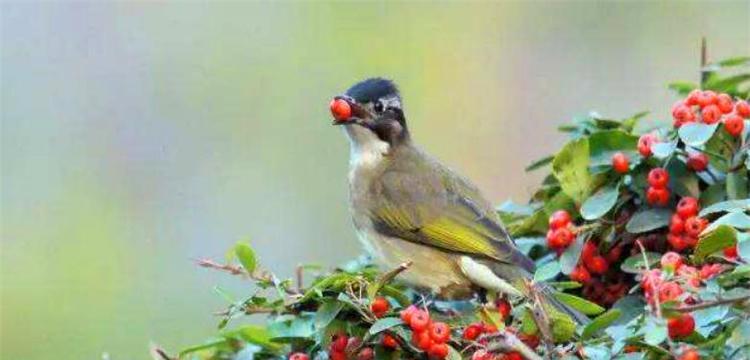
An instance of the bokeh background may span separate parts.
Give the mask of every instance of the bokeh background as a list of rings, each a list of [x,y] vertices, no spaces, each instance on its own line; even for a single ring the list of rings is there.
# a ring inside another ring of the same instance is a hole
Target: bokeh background
[[[249,238],[265,266],[286,277],[299,262],[333,266],[360,254],[346,210],[347,144],[340,130],[329,125],[328,101],[358,79],[377,74],[395,79],[401,86],[414,138],[425,148],[478,183],[490,199],[525,201],[540,175],[523,173],[524,165],[557,149],[565,140],[553,127],[591,109],[620,118],[641,110],[652,110],[649,121],[666,121],[673,98],[664,85],[674,79],[697,80],[699,41],[706,35],[711,59],[750,53],[750,2],[571,2],[431,3],[51,2],[5,2],[1,4],[2,224],[0,287],[0,358],[5,359],[100,359],[106,353],[112,359],[145,359],[150,340],[174,351],[212,336],[217,320],[210,314],[226,304],[212,289],[216,284],[238,296],[247,292],[246,285],[224,275],[197,268],[190,260],[199,257],[221,258],[235,241]]]

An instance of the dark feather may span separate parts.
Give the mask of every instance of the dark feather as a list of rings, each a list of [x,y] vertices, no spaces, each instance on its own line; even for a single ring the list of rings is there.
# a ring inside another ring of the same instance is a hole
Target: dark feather
[[[395,84],[390,80],[379,78],[371,78],[357,83],[347,90],[346,94],[362,104],[374,101],[380,98],[391,96],[399,96],[399,91]]]

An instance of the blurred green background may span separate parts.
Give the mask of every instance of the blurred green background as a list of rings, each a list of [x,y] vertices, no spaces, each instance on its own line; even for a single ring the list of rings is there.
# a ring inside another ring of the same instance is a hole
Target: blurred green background
[[[329,125],[328,100],[359,79],[377,74],[393,78],[401,85],[414,138],[425,148],[478,183],[492,201],[525,200],[539,176],[522,172],[525,164],[554,150],[565,141],[553,128],[573,116],[595,108],[605,115],[625,116],[644,109],[653,110],[651,121],[666,120],[673,98],[664,85],[671,79],[697,80],[699,38],[706,35],[712,59],[750,53],[750,2],[717,2],[342,3],[142,2],[2,2],[2,226],[0,288],[0,356],[4,359],[99,359],[107,352],[112,359],[145,359],[150,340],[173,351],[212,336],[217,320],[210,314],[225,304],[211,289],[217,284],[239,295],[247,290],[237,279],[195,267],[190,259],[204,256],[218,258],[238,239],[249,238],[265,266],[287,277],[297,263],[338,264],[360,253],[350,225],[346,202],[347,144],[340,130]]]

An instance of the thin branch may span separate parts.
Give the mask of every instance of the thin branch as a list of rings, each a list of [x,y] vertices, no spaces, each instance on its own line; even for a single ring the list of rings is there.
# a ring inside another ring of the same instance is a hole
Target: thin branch
[[[552,356],[555,352],[554,343],[551,330],[549,317],[544,308],[539,292],[532,282],[527,282],[527,286],[533,302],[532,313],[533,319],[540,331],[541,335],[549,356]]]
[[[368,292],[370,296],[374,297],[384,285],[389,283],[396,277],[401,273],[411,267],[413,263],[411,260],[406,262],[402,263],[397,267],[387,272],[382,274],[380,278],[374,283],[374,287],[370,290]]]
[[[544,360],[540,356],[535,353],[535,351],[530,348],[513,334],[506,331],[483,336],[478,339],[481,343],[482,339],[495,340],[487,346],[486,350],[490,352],[497,352],[510,350],[518,352],[525,358],[529,360]]]
[[[226,272],[232,275],[240,276],[257,281],[269,282],[279,287],[280,281],[271,273],[266,271],[258,270],[251,273],[247,272],[244,268],[238,265],[220,264],[210,259],[195,259],[196,265],[203,267]],[[297,291],[284,286],[283,289],[286,294],[294,296],[300,295],[300,292]]]
[[[700,304],[684,306],[674,309],[675,311],[683,313],[688,312],[704,309],[717,306],[732,304],[745,301],[750,300],[750,294],[745,296],[738,297],[736,298],[722,299],[706,302]]]

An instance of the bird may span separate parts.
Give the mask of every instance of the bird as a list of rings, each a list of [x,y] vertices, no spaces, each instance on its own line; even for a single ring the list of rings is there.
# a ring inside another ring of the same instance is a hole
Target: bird
[[[350,145],[348,183],[350,212],[357,235],[364,248],[380,266],[394,268],[405,262],[411,262],[409,269],[401,274],[402,280],[408,284],[446,299],[465,299],[474,296],[478,290],[491,291],[514,297],[531,296],[527,284],[533,278],[535,262],[518,249],[490,203],[474,184],[417,146],[410,135],[399,89],[393,81],[382,77],[373,77],[356,83],[342,94],[334,97],[330,104],[334,124],[343,128]],[[547,308],[566,314],[576,323],[586,323],[586,317],[555,298],[551,287],[542,286],[540,293]]]

